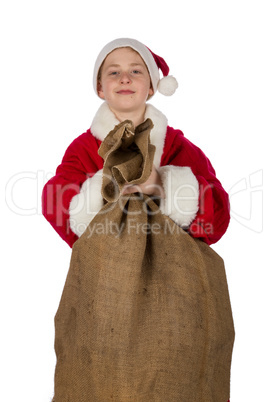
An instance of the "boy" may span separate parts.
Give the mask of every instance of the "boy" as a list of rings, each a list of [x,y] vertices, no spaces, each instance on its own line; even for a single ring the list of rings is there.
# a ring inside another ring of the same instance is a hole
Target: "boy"
[[[127,119],[132,121],[135,127],[142,123],[147,117],[152,119],[154,126],[151,135],[151,142],[156,148],[152,173],[148,180],[140,186],[125,186],[121,194],[130,194],[138,191],[148,195],[161,197],[160,208],[162,213],[168,216],[192,236],[201,239],[208,244],[212,244],[219,240],[228,227],[230,217],[228,196],[216,177],[213,167],[202,151],[185,138],[181,131],[168,126],[166,117],[152,105],[146,103],[157,90],[166,95],[173,95],[178,85],[174,77],[168,75],[169,69],[165,61],[135,39],[121,38],[108,43],[99,54],[95,64],[93,85],[96,93],[104,102],[97,112],[89,130],[74,140],[67,150],[54,176],[46,185],[43,192],[43,214],[62,238],[71,246],[84,232],[89,223],[104,205],[101,193],[103,160],[98,154],[99,146],[106,136],[118,123]],[[160,81],[159,68],[164,76]]]
[[[120,254],[121,239],[113,249],[120,267],[110,265],[110,250],[104,248],[108,264],[102,258],[102,253],[98,248],[100,240],[92,246],[90,238],[82,240],[88,254],[80,256],[79,247],[75,249],[60,306],[55,319],[56,327],[55,347],[58,360],[55,377],[56,389],[54,401],[77,400],[81,401],[96,400],[148,400],[190,400],[215,400],[214,387],[223,402],[228,398],[230,356],[233,342],[232,321],[223,268],[214,261],[215,254],[209,255],[210,265],[206,266],[206,250],[202,256],[204,248],[184,234],[189,241],[189,249],[177,239],[169,255],[171,266],[166,262],[155,267],[151,260],[157,261],[157,257],[139,254],[142,261],[150,265],[135,269],[134,265],[136,254],[126,261]],[[125,185],[121,192],[121,196],[138,192],[160,199],[159,209],[192,236],[208,244],[217,242],[227,229],[230,217],[228,196],[216,177],[213,167],[202,151],[185,138],[181,131],[168,126],[166,117],[158,110],[146,102],[158,91],[166,95],[173,95],[178,85],[176,80],[168,75],[169,69],[165,61],[135,39],[121,38],[108,43],[99,54],[95,64],[93,84],[96,93],[104,102],[96,113],[90,129],[74,140],[67,150],[54,176],[45,186],[43,192],[43,214],[62,238],[72,247],[104,205],[102,194],[103,160],[98,153],[101,144],[109,132],[122,121],[131,120],[135,128],[150,118],[154,126],[150,134],[150,141],[155,147],[153,166],[149,179],[137,186]],[[145,359],[149,369],[140,364],[138,348],[148,344]],[[169,256],[166,242],[161,240],[155,251]],[[143,369],[140,382],[131,386]],[[162,364],[167,352],[167,367]],[[184,260],[180,266],[180,256],[185,253]],[[201,340],[200,350],[196,341],[199,336]],[[181,377],[178,366],[183,364]],[[191,366],[182,363],[184,357]],[[222,386],[222,372],[225,376],[225,382]],[[164,76],[160,81],[159,68]],[[191,358],[193,350],[197,359]],[[142,241],[138,235],[136,243]],[[119,321],[123,330],[119,332]],[[112,365],[112,369],[108,368],[107,362]],[[109,353],[115,357],[109,360]],[[105,244],[107,237],[101,239]],[[197,377],[196,383],[190,382]],[[149,239],[149,251],[152,244]],[[225,313],[228,320],[223,319]]]

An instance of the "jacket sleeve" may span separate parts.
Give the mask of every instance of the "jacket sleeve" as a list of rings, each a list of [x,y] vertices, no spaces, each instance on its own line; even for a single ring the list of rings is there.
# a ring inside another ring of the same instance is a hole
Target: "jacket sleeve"
[[[86,214],[88,223],[97,213],[96,209],[101,208],[102,204],[102,199],[100,191],[100,179],[101,174],[97,174],[102,168],[103,163],[97,152],[99,144],[95,139],[90,140],[90,136],[82,135],[72,142],[65,153],[61,163],[57,168],[55,176],[50,179],[44,187],[42,195],[42,211],[44,216],[56,231],[62,238],[71,247],[81,234],[81,225],[78,217],[82,214]],[[98,187],[95,193],[95,198],[89,193]],[[90,198],[94,200],[94,206],[89,202]],[[85,219],[82,224],[85,225]]]
[[[194,238],[200,238],[208,244],[212,244],[218,241],[223,235],[227,229],[230,219],[229,197],[219,181],[216,177],[216,173],[209,160],[201,150],[185,138],[182,133],[177,130],[178,132],[171,142],[167,138],[159,172],[163,181],[166,197],[161,206],[162,212],[167,214],[172,219],[191,234]]]

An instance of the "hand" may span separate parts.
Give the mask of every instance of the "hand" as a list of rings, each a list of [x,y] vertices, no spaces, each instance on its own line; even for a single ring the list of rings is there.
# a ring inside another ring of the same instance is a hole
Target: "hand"
[[[160,176],[154,165],[151,173],[147,181],[144,183],[137,185],[128,185],[128,184],[124,186],[122,191],[122,195],[136,193],[134,192],[139,192],[144,194],[151,195],[160,196],[158,197],[164,198],[164,190]]]

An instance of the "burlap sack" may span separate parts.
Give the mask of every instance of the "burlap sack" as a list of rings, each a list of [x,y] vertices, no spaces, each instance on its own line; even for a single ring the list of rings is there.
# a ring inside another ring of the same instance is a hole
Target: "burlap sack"
[[[132,121],[127,120],[117,125],[106,137],[99,149],[99,153],[104,159],[102,192],[103,198],[108,202],[114,202],[118,200],[121,191],[125,184],[133,185],[145,182],[149,177],[152,170],[153,159],[155,151],[155,147],[150,142],[150,132],[153,127],[152,121],[148,118],[145,122],[138,126],[135,131]]]
[[[136,194],[126,197],[121,196],[116,202],[106,204],[74,246],[69,270],[59,307],[55,319],[55,347],[57,358],[54,402],[118,401],[197,402],[226,402],[229,398],[231,357],[234,338],[234,329],[223,260],[207,245],[201,241],[194,239],[167,217],[160,213],[156,202],[147,196]]]

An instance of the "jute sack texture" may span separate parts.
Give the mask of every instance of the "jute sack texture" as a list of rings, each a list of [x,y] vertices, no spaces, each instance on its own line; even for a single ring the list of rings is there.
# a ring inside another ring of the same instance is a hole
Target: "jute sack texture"
[[[107,180],[103,181],[103,194],[110,200],[95,217],[79,240],[74,244],[69,270],[58,310],[55,319],[55,349],[57,357],[54,402],[118,401],[207,402],[225,402],[229,399],[231,358],[234,338],[234,329],[224,265],[220,256],[202,241],[193,238],[160,212],[156,200],[138,193],[124,197],[118,195],[113,175],[112,184]],[[147,120],[140,128],[148,151],[145,156],[135,142],[128,144],[129,160],[124,160],[123,169],[116,169],[118,176],[118,186],[136,179],[133,171],[125,163],[135,165],[141,182],[150,175],[153,157],[153,150],[148,137],[153,123]],[[133,129],[127,121],[117,126],[111,136],[107,136],[110,145],[121,152],[123,141]],[[105,160],[115,158],[104,145],[99,151],[106,156]],[[120,129],[116,147],[112,140]],[[105,173],[114,166],[121,166],[114,160]]]

